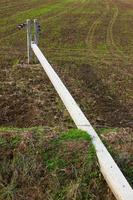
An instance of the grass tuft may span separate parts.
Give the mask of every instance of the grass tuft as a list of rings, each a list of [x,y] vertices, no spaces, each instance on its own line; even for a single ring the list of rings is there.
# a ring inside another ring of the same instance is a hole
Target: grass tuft
[[[92,140],[90,135],[86,132],[78,129],[70,129],[68,132],[64,133],[60,136],[60,139],[65,140],[86,140],[90,142],[92,141],[90,140]]]

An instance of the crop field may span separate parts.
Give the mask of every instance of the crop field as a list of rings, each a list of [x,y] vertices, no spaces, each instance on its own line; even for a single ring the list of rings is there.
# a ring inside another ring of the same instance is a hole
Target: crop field
[[[26,35],[26,29],[18,30],[17,26],[22,23],[26,22],[26,19],[38,19],[41,25],[41,32],[39,40],[39,47],[57,72],[79,105],[106,145],[124,174],[131,185],[133,185],[133,138],[132,134],[133,128],[133,74],[133,0],[29,0],[0,0],[0,114],[0,200],[31,200],[40,200],[44,199],[49,200],[104,200],[114,200],[115,198],[112,194],[100,173],[97,160],[91,144],[91,139],[86,138],[83,132],[83,138],[76,143],[79,132],[75,131],[75,126],[42,68],[39,64],[27,64]],[[88,155],[89,148],[90,150],[89,158],[91,162],[85,161]],[[72,128],[72,132],[68,130]],[[78,154],[74,153],[74,149]]]
[[[21,126],[21,124],[26,126],[35,125],[39,123],[45,124],[45,121],[49,118],[54,122],[61,116],[62,121],[63,109],[57,97],[56,103],[52,99],[56,95],[50,84],[39,66],[26,66],[26,33],[25,29],[20,31],[17,29],[17,25],[26,21],[27,18],[37,18],[41,24],[42,30],[39,46],[56,69],[63,80],[72,93],[87,116],[94,125],[114,127],[131,127],[132,101],[132,66],[133,60],[132,56],[133,50],[133,35],[132,31],[133,23],[133,16],[132,1],[126,1],[104,0],[65,0],[61,1],[43,0],[36,0],[32,1],[22,0],[21,2],[15,1],[6,1],[2,0],[0,3],[0,41],[1,45],[0,52],[1,82],[0,91],[1,95],[0,104],[1,113],[0,120],[1,124],[9,124]],[[30,112],[34,112],[34,117],[31,116]],[[54,114],[55,120],[51,118]],[[50,104],[50,111],[47,110]]]

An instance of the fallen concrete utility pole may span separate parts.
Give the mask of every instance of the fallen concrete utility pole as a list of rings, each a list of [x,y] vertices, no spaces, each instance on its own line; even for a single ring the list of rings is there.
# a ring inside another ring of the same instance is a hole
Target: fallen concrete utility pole
[[[35,42],[31,42],[31,47],[36,56],[40,62],[43,68],[48,76],[54,87],[57,92],[62,100],[70,115],[73,120],[78,128],[87,132],[92,138],[93,145],[95,146],[96,152],[100,167],[100,169],[106,181],[111,189],[117,200],[133,200],[133,191],[131,187],[122,173],[117,165],[104,145],[96,132],[75,101],[57,74],[48,62],[38,47]]]

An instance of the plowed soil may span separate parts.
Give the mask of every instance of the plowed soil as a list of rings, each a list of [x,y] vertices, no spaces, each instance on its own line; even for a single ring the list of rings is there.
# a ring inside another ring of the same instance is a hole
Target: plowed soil
[[[40,47],[61,78],[77,101],[87,117],[94,126],[101,127],[105,126],[114,127],[133,127],[132,118],[132,110],[133,106],[132,95],[132,74],[133,70],[132,66],[133,62],[132,56],[133,50],[133,36],[132,32],[133,22],[132,7],[127,5],[132,3],[130,1],[125,4],[121,0],[121,4],[112,0],[79,1],[57,1],[49,0],[45,1],[45,6],[43,0],[29,2],[24,0],[20,2],[17,1],[9,2],[2,0],[0,8],[0,40],[1,44],[0,55],[0,66],[1,70],[0,79],[0,125],[20,126],[51,125],[57,124],[67,126],[73,126],[70,118],[68,114],[48,79],[42,69],[40,65],[27,65],[26,52],[26,33],[25,29],[20,31],[16,28],[19,23],[23,23],[28,18],[38,18],[42,27],[42,32],[40,38]],[[126,8],[123,13],[123,7]]]
[[[119,5],[123,6],[123,8],[129,9],[133,8],[133,1],[131,0],[125,0],[127,1],[123,0],[113,0],[114,2],[119,4]]]

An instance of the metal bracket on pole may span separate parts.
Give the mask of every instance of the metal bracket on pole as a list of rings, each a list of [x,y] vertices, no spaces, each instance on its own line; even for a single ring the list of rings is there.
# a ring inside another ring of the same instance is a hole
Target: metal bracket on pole
[[[34,42],[37,46],[38,45],[39,37],[38,24],[39,24],[37,20],[38,19],[34,19]],[[38,63],[38,60],[36,56],[35,57],[35,63]]]
[[[38,23],[37,19],[34,19],[34,41],[37,46],[38,44],[39,35],[38,28]]]
[[[31,46],[32,43],[36,43],[34,44],[38,45],[39,37],[40,31],[41,33],[41,28],[39,22],[38,23],[37,19],[33,19],[35,20],[33,21],[29,19],[28,20],[27,18],[26,23],[24,23],[20,24],[16,27],[20,30],[24,28],[25,26],[27,29],[27,52],[28,64],[34,63],[34,62],[32,61],[35,61],[36,64],[37,62],[38,64],[38,60],[36,56],[35,59],[33,60],[33,53]],[[33,31],[34,32],[34,36],[33,33]],[[34,27],[34,31],[33,30]]]
[[[32,51],[31,47],[32,35],[32,27],[31,20],[29,19],[27,19],[27,49],[28,63],[29,65],[32,61]]]

